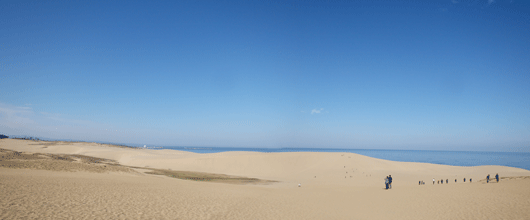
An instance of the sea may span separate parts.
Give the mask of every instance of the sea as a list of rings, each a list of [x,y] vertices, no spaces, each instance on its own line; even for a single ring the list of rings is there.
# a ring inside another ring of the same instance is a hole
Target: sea
[[[219,147],[162,147],[156,149],[168,149],[192,152],[197,153],[216,153],[234,151],[247,151],[268,153],[285,152],[348,152],[386,160],[406,162],[416,162],[438,164],[458,166],[470,166],[493,165],[497,165],[520,168],[530,170],[530,152],[498,152],[476,151],[443,151],[421,150],[391,150],[369,149],[342,149],[320,148],[241,148]]]

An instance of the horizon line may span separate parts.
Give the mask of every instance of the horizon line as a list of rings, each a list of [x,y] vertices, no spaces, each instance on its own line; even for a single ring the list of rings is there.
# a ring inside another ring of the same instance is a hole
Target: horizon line
[[[317,149],[340,150],[369,150],[392,151],[427,151],[450,152],[487,152],[510,153],[530,153],[530,146],[528,151],[515,151],[503,151],[481,150],[444,150],[410,149],[398,149],[376,148],[338,148],[306,147],[238,147],[230,146],[232,147],[212,146],[201,146],[163,145],[148,144],[128,143],[112,142],[96,141],[92,141],[73,139],[56,139],[39,137],[24,135],[15,135],[11,136],[3,134],[10,139],[15,139],[47,141],[79,142],[92,143],[105,144],[109,144],[119,146],[123,146],[133,148],[143,148],[142,146],[152,145],[151,148],[156,147],[159,149],[168,148],[166,147],[185,148],[189,147],[198,148],[215,148],[252,149]]]

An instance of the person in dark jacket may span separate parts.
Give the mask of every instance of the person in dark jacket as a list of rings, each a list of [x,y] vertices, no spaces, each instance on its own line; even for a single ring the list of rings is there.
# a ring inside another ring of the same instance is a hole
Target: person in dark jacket
[[[495,176],[497,183],[499,182],[499,177],[498,172]]]
[[[490,177],[490,175],[488,173],[486,180],[487,178],[487,183],[489,183]]]
[[[388,177],[389,184],[389,188],[392,189],[392,178],[390,174]]]

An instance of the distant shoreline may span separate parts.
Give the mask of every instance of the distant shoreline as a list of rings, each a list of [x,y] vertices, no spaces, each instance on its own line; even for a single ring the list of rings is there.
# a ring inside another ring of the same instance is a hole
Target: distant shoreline
[[[10,137],[3,135],[9,139],[36,141],[55,143],[90,143],[112,147],[136,149],[169,150],[174,150],[205,154],[212,153],[218,153],[236,151],[270,153],[295,152],[324,152],[347,153],[354,153],[375,158],[401,162],[408,162],[427,163],[445,165],[470,167],[471,166],[479,166],[496,165],[519,168],[527,170],[530,170],[530,153],[524,152],[501,152],[479,151],[450,151],[428,150],[396,150],[374,149],[352,149],[330,148],[253,148],[231,147],[187,147],[169,146],[149,147],[133,146],[130,144],[123,144],[68,140],[55,140],[43,139],[32,137],[19,137],[21,136]]]
[[[427,163],[445,165],[470,167],[477,166],[498,165],[525,169],[530,171],[530,153],[506,152],[470,151],[448,151],[426,150],[392,150],[370,149],[344,149],[322,148],[242,148],[220,147],[163,147],[162,149],[185,151],[196,153],[218,153],[235,151],[250,152],[273,153],[300,152],[322,152],[345,153],[354,153],[370,157],[387,160],[401,162],[406,162]]]

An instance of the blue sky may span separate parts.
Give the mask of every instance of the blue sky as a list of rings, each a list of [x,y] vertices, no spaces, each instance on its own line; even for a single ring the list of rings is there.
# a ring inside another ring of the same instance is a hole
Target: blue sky
[[[388,149],[530,151],[530,1],[514,0],[439,1],[157,1],[1,1],[0,16],[0,132],[9,135],[25,135],[49,138],[138,144],[178,146],[263,147],[300,147]]]

